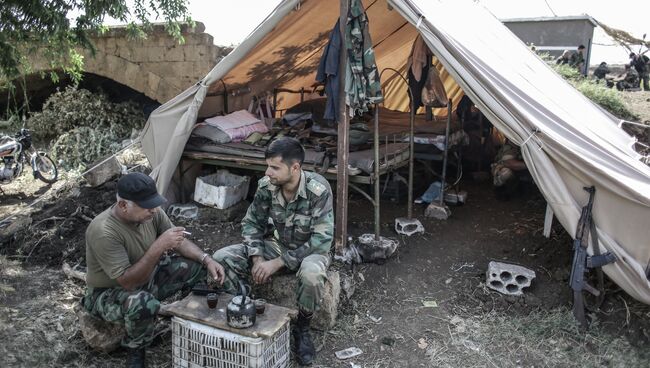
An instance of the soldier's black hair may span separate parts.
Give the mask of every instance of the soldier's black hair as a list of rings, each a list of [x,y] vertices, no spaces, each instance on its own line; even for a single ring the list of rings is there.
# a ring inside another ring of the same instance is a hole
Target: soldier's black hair
[[[265,152],[265,159],[280,157],[283,163],[290,165],[297,161],[302,167],[303,161],[304,163],[305,152],[303,147],[297,139],[289,137],[282,137],[272,141],[268,146]]]
[[[581,44],[581,45],[578,46],[578,50],[583,49],[585,49],[585,46]]]

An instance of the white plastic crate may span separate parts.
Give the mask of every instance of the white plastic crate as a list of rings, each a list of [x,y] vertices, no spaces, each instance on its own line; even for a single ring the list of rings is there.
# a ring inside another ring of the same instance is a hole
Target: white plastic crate
[[[173,367],[186,368],[205,368],[209,367],[224,368],[277,368],[290,366],[290,334],[288,321],[271,337],[266,339],[247,337],[211,327],[177,317],[172,317],[172,353]]]
[[[246,176],[239,176],[231,173],[226,170],[219,170],[214,174],[209,175],[202,177],[198,177],[195,184],[194,199],[195,201],[204,205],[215,207],[219,209],[224,209],[232,206],[242,200],[247,195],[249,186],[250,178]]]

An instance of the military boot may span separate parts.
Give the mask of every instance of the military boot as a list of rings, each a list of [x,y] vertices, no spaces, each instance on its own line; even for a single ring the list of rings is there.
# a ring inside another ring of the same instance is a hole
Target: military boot
[[[126,366],[128,368],[145,368],[145,361],[146,353],[144,347],[139,349],[128,349],[127,361]]]
[[[297,360],[300,365],[311,365],[315,355],[315,349],[310,334],[310,325],[313,314],[300,311],[298,317],[295,330],[294,331],[294,335],[296,351],[296,356]]]

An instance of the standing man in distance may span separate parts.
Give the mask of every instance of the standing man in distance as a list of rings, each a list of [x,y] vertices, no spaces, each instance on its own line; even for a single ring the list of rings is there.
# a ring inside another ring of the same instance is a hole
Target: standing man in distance
[[[126,335],[120,344],[129,349],[127,368],[145,367],[145,347],[149,345],[153,337],[155,318],[160,306],[160,301],[185,288],[189,288],[198,282],[205,281],[208,273],[220,285],[224,278],[224,268],[184,236],[184,227],[174,227],[165,213],[158,208],[167,200],[157,193],[154,180],[143,173],[131,173],[118,180],[116,203],[94,218],[86,232],[87,289],[82,306],[93,315],[107,321],[125,324]],[[181,256],[171,256],[167,252],[173,250]]]
[[[297,299],[299,314],[294,333],[297,360],[302,365],[310,365],[315,357],[315,349],[309,332],[311,319],[321,302],[325,285],[327,268],[330,264],[330,252],[334,228],[333,223],[332,194],[329,183],[319,174],[303,171],[304,149],[296,139],[284,137],[272,142],[267,148],[265,155],[267,165],[266,176],[259,180],[255,197],[242,222],[243,244],[232,245],[218,250],[213,256],[225,269],[224,289],[231,293],[236,293],[239,280],[251,277],[255,283],[264,283],[282,269],[295,273],[298,278]]]
[[[630,60],[629,65],[635,69],[638,74],[639,78],[642,83],[643,89],[645,91],[650,91],[650,82],[649,84],[650,76],[650,60],[647,56],[642,54],[630,53]],[[639,85],[634,86],[639,88]]]

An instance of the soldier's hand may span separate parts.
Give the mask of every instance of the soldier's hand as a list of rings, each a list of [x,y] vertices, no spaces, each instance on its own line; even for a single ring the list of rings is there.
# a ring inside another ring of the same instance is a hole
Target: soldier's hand
[[[212,277],[218,284],[220,286],[222,285],[225,279],[225,274],[223,266],[210,257],[206,257],[206,267],[208,272]]]
[[[185,239],[183,231],[186,229],[182,227],[172,227],[159,236],[157,240],[160,244],[164,251],[178,247],[183,241]]]
[[[284,266],[284,263],[280,257],[271,260],[262,262],[255,263],[252,269],[252,276],[255,283],[260,284],[267,282],[269,278]]]

